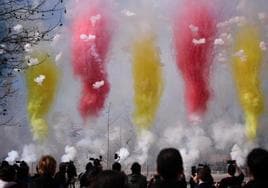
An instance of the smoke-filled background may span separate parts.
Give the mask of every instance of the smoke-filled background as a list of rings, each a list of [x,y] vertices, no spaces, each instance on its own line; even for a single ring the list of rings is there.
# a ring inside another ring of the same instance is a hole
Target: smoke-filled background
[[[48,53],[58,67],[53,73],[58,79],[51,85],[56,86],[54,99],[47,114],[41,114],[47,123],[46,133],[42,133],[42,140],[38,139],[38,129],[32,130],[32,118],[34,111],[28,116],[29,102],[34,103],[33,99],[29,99],[29,93],[24,73],[17,73],[19,91],[11,104],[16,120],[23,122],[22,126],[0,127],[1,148],[0,157],[11,162],[19,159],[35,163],[42,154],[52,154],[60,161],[74,160],[82,170],[89,157],[104,156],[104,167],[110,167],[116,152],[121,156],[120,161],[126,169],[132,162],[137,161],[148,166],[153,172],[157,154],[163,147],[177,147],[182,153],[186,170],[192,165],[199,162],[213,163],[232,158],[238,161],[238,165],[244,165],[244,160],[249,150],[256,146],[268,148],[268,71],[266,42],[268,46],[268,2],[264,0],[253,1],[247,0],[204,0],[200,1],[166,0],[70,0],[65,2],[67,13],[63,19],[63,26],[55,32],[53,41],[41,44],[32,48],[39,53]],[[42,86],[47,80],[46,74],[38,73],[35,82]],[[244,98],[249,95],[259,95],[255,99],[258,107]],[[202,71],[197,71],[188,65],[199,67]],[[36,91],[42,98],[45,91]],[[253,52],[258,53],[258,57],[254,57]],[[185,59],[188,64],[181,63]],[[204,91],[206,96],[200,97]],[[183,28],[186,24],[190,28]],[[52,102],[41,101],[46,104]],[[234,65],[240,63],[241,67]],[[193,38],[187,41],[187,37]]]

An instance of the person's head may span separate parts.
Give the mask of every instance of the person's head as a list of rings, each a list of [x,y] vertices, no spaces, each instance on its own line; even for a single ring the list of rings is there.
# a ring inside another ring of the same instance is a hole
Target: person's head
[[[264,180],[267,178],[268,162],[268,151],[261,148],[255,148],[248,154],[247,159],[247,164],[250,172],[254,179],[260,180]]]
[[[120,172],[121,170],[121,164],[118,162],[114,162],[112,166],[112,170]]]
[[[211,171],[208,165],[205,165],[197,169],[197,176],[198,180],[202,180],[204,182],[208,182],[210,181]]]
[[[88,171],[92,170],[93,168],[93,164],[90,162],[89,161],[86,165],[86,166],[85,170]]]
[[[9,163],[6,161],[2,161],[1,163],[1,167],[0,168],[9,167]]]
[[[27,177],[29,174],[29,168],[28,164],[24,161],[21,161],[18,169],[17,174],[19,178]]]
[[[168,148],[161,150],[157,158],[157,170],[160,175],[165,179],[172,179],[176,178],[181,174],[183,173],[183,161],[180,153],[177,149],[173,148]]]
[[[234,176],[236,172],[236,166],[233,164],[229,164],[228,167],[227,171],[229,175]]]
[[[93,163],[94,168],[98,170],[98,171],[102,171],[102,167],[101,160],[99,159],[95,159],[94,158]]]
[[[133,174],[140,174],[141,172],[141,166],[138,162],[134,162],[131,167],[131,170]]]
[[[15,180],[16,172],[14,166],[7,165],[3,167],[0,170],[0,179],[7,182],[13,181]]]
[[[45,175],[54,176],[56,168],[56,161],[53,157],[49,155],[45,155],[44,157],[43,155],[39,161],[38,166],[38,173],[41,175]]]
[[[63,173],[67,172],[66,171],[66,163],[62,162],[59,164],[59,171]]]
[[[191,168],[191,172],[192,176],[196,176],[197,171],[196,166],[192,166]]]
[[[101,172],[93,182],[93,188],[125,188],[127,187],[126,182],[126,177],[123,173],[111,170],[105,170]]]

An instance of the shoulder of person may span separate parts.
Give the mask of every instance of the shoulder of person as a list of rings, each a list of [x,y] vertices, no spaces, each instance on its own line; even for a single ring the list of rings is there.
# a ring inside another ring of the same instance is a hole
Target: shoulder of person
[[[15,182],[9,182],[5,184],[3,188],[19,188],[19,185]]]
[[[246,183],[243,187],[244,188],[253,188],[254,186],[254,181],[250,181]]]

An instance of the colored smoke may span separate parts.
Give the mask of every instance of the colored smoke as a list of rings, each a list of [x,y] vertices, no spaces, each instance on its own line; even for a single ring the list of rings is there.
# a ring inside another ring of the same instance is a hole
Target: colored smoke
[[[216,19],[213,11],[213,7],[209,1],[200,0],[202,1],[185,0],[183,4],[180,12],[175,19],[174,28],[174,36],[176,51],[177,64],[184,81],[185,95],[186,106],[190,120],[198,121],[198,116],[202,116],[206,111],[208,102],[211,96],[209,83],[210,73],[210,67],[213,61],[213,45],[216,32]]]
[[[111,31],[112,23],[110,10],[106,9],[103,1],[98,3],[97,2],[85,5],[89,7],[83,9],[76,13],[75,18],[74,16],[71,30],[72,32],[72,62],[74,74],[80,78],[82,86],[81,97],[79,106],[79,110],[82,117],[86,119],[90,116],[98,116],[100,112],[103,108],[105,103],[105,100],[109,93],[110,87],[107,76],[106,63],[107,65],[107,57],[111,41],[112,34]],[[94,87],[97,82],[103,82],[102,87]]]
[[[134,98],[135,107],[134,116],[134,123],[141,128],[149,128],[153,122],[158,109],[163,89],[163,84],[162,71],[159,53],[157,50],[153,34],[148,34],[144,37],[141,37],[135,41],[133,48],[133,67],[134,89],[135,93]]]
[[[242,108],[244,112],[245,117],[246,129],[247,134],[250,139],[255,139],[257,135],[257,131],[259,126],[259,119],[264,110],[264,98],[262,89],[261,84],[260,76],[262,62],[263,58],[263,54],[261,49],[259,45],[261,41],[259,28],[254,25],[247,24],[246,26],[240,27],[236,36],[235,46],[232,66],[238,94]]]
[[[45,53],[37,53],[33,56],[39,60],[40,64],[35,65],[28,68],[26,72],[26,78],[28,93],[28,116],[31,124],[31,128],[33,135],[34,139],[39,140],[44,140],[48,135],[48,127],[46,117],[51,107],[57,90],[58,78],[59,75],[57,66],[54,63],[49,55]],[[42,75],[43,75],[44,80],[40,81],[35,80]]]

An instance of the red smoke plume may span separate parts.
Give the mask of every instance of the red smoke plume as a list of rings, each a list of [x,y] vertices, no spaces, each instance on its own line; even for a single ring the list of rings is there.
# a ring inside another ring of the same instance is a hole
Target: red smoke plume
[[[84,11],[78,13],[77,17],[73,20],[72,29],[72,62],[75,75],[80,77],[82,84],[82,89],[80,103],[79,108],[81,116],[85,119],[89,116],[97,116],[102,109],[105,103],[105,100],[108,95],[110,87],[108,81],[107,77],[106,64],[106,59],[110,44],[111,40],[111,21],[109,16],[109,12],[99,4],[100,5],[94,6],[90,5],[89,9],[84,9]]]

